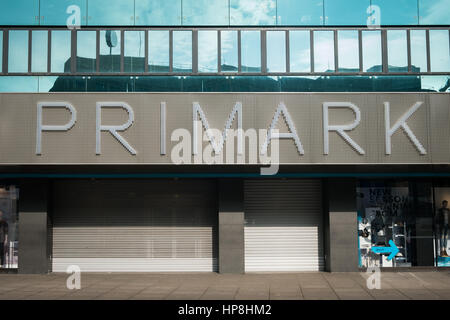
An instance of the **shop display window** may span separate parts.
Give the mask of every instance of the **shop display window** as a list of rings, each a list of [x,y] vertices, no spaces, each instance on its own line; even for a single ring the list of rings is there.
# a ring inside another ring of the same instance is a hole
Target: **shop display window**
[[[10,186],[0,186],[0,261],[0,268],[7,269],[18,268],[18,214],[17,205],[19,190],[16,186],[12,185]]]
[[[448,240],[449,234],[450,204],[449,206],[450,198],[450,185],[445,185],[438,183],[434,189],[434,195],[435,213],[434,220],[435,242],[436,265],[439,267],[450,267],[450,259],[449,255],[450,251],[450,244]]]

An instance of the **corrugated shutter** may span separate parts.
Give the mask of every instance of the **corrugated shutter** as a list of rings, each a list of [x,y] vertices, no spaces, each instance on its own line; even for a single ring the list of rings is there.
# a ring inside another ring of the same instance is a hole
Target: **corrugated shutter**
[[[118,271],[122,272],[213,271],[217,270],[217,226],[216,187],[214,181],[186,180],[74,180],[55,182],[53,205],[53,271],[65,272],[68,265],[78,265],[84,272],[111,272]]]
[[[314,271],[323,270],[322,217],[321,180],[272,180],[249,180],[245,181],[245,266],[245,271]]]

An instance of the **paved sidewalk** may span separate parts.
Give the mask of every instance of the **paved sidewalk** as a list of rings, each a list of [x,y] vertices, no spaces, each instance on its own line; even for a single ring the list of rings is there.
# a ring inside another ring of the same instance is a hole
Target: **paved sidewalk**
[[[81,290],[68,290],[66,286],[67,274],[34,275],[0,274],[0,300],[7,299],[181,299],[193,300],[200,299],[214,300],[223,299],[284,299],[307,299],[312,300],[335,299],[382,299],[443,299],[450,300],[450,272],[443,271],[439,272],[383,272],[381,290],[369,290],[366,285],[366,273],[289,273],[232,275],[212,273],[159,274],[149,273],[99,273],[81,274]]]

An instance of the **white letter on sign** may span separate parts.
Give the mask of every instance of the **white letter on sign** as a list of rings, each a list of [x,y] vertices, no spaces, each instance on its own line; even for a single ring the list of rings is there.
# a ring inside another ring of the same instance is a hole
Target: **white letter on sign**
[[[76,115],[76,110],[70,103],[64,102],[39,102],[37,105],[37,124],[36,147],[36,154],[39,155],[41,154],[41,147],[42,131],[67,131],[72,128],[76,121],[77,113]],[[42,125],[42,108],[65,108],[70,111],[71,117],[70,121],[64,125]]]
[[[385,126],[386,154],[391,154],[391,138],[394,133],[401,127],[408,137],[413,143],[418,150],[422,155],[426,154],[426,150],[419,141],[409,127],[406,122],[412,115],[423,103],[419,101],[414,104],[404,115],[400,117],[396,123],[390,128],[390,102],[384,102],[385,112]]]
[[[284,103],[282,101],[277,108],[270,126],[266,137],[261,148],[260,155],[266,155],[268,147],[272,139],[293,139],[298,151],[300,155],[304,155],[304,150],[301,142],[297,134],[296,129],[289,113]],[[288,133],[282,133],[274,132],[277,123],[281,114],[284,116],[287,126],[290,132]]]
[[[348,102],[323,102],[323,124],[324,146],[324,154],[329,154],[329,131],[335,131],[351,146],[360,154],[364,156],[365,152],[350,136],[344,131],[350,131],[359,125],[361,119],[361,115],[360,111],[358,107],[352,103]],[[348,108],[354,111],[356,117],[354,122],[346,125],[329,125],[329,118],[328,109],[331,108]]]
[[[96,107],[96,153],[97,155],[101,154],[101,131],[109,131],[129,152],[134,155],[138,152],[121,136],[116,131],[124,131],[132,125],[134,121],[134,113],[131,107],[127,103],[121,102],[97,102]],[[126,110],[128,114],[128,121],[122,125],[117,125],[113,126],[109,125],[101,125],[101,117],[102,107],[115,108],[122,108]]]
[[[196,125],[196,121],[198,121],[199,116],[207,135],[207,137],[211,144],[215,154],[220,154],[223,148],[225,142],[229,133],[233,121],[237,116],[237,130],[238,128],[237,141],[238,149],[237,154],[239,155],[243,154],[242,146],[243,144],[243,138],[242,125],[242,103],[237,101],[231,112],[225,124],[225,128],[222,133],[222,139],[214,139],[209,130],[210,128],[205,114],[198,102],[193,102],[193,150],[192,148],[193,155],[198,155],[198,149],[197,140],[199,136],[198,129]]]

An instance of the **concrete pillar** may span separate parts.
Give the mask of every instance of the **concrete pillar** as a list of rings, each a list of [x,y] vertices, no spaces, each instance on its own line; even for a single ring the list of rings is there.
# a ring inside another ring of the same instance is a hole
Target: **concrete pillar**
[[[39,274],[51,272],[51,221],[48,212],[48,183],[45,181],[34,181],[32,182],[25,182],[20,184],[19,203],[19,241],[18,264],[18,273],[27,274]]]
[[[325,183],[325,229],[325,241],[326,263],[326,270],[332,272],[347,272],[358,271],[358,251],[356,193],[356,179],[328,179]]]
[[[244,207],[243,180],[237,179],[219,179],[219,213],[218,221],[219,225],[218,229],[219,243],[219,273],[245,273],[244,260]]]

